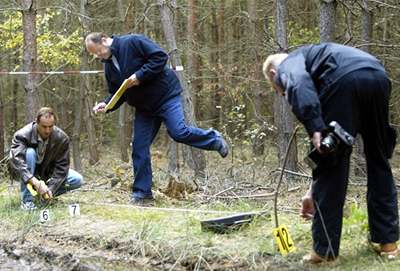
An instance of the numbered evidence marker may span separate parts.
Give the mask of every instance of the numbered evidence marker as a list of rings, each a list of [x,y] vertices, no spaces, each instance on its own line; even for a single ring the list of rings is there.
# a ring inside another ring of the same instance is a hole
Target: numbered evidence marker
[[[68,206],[69,210],[70,217],[71,216],[79,216],[80,214],[80,208],[79,204],[72,204]]]
[[[274,229],[273,232],[274,235],[277,243],[279,252],[284,256],[291,252],[292,252],[296,249],[295,248],[294,244],[286,227],[287,226],[278,226],[280,227]]]
[[[50,221],[50,213],[48,209],[43,209],[45,210],[41,210],[40,215],[40,222],[43,223],[49,221]]]

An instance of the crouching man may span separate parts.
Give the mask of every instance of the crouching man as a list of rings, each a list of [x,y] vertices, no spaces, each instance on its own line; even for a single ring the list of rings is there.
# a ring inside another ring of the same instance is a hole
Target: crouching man
[[[21,182],[21,209],[28,210],[36,209],[31,192],[27,189],[29,183],[38,193],[43,198],[51,199],[68,191],[76,189],[80,187],[83,179],[79,173],[69,168],[69,138],[66,133],[55,125],[56,121],[56,117],[52,108],[44,107],[38,111],[35,122],[30,123],[15,133],[12,142],[10,153],[10,167],[19,178]]]

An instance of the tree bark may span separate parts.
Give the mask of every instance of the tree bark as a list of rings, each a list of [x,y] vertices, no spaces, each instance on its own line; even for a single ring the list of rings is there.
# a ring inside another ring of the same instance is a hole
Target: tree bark
[[[274,99],[274,121],[277,128],[278,157],[279,159],[280,165],[282,165],[286,151],[288,147],[290,138],[294,130],[295,123],[295,119],[285,99],[281,96],[275,94]],[[280,51],[286,52],[288,47],[287,36],[287,25],[286,21],[287,13],[287,7],[286,0],[277,0],[276,15],[276,38]],[[290,150],[288,157],[286,168],[293,171],[297,171],[297,145],[295,139]]]
[[[125,162],[129,162],[129,155],[128,151],[129,147],[129,143],[127,135],[128,133],[128,123],[129,115],[130,111],[127,105],[128,104],[124,104],[119,108],[118,122],[119,136],[118,134],[119,140],[119,145],[121,157],[121,160]],[[126,34],[129,30],[128,22],[125,18],[124,9],[124,5],[122,0],[117,0],[117,11],[119,18],[120,26]]]
[[[85,125],[88,137],[88,144],[90,157],[88,162],[92,165],[99,161],[99,155],[97,147],[96,134],[92,112],[92,107],[93,103],[90,95],[91,85],[90,79],[88,75],[82,75],[82,82],[80,91],[84,94],[84,102],[83,106],[85,122]],[[81,17],[81,21],[83,29],[83,34],[86,35],[90,29],[86,14],[86,7],[88,4],[88,0],[80,0],[80,11],[83,16]],[[89,66],[88,59],[88,52],[85,50],[83,50],[82,57],[81,67],[83,70],[87,70]]]
[[[370,47],[368,44],[370,43],[372,36],[372,13],[369,8],[369,0],[362,0],[362,29],[361,36],[363,45],[359,48],[366,52],[370,52]],[[362,177],[366,176],[366,162],[364,152],[364,147],[363,142],[360,136],[357,136],[355,150],[356,148],[356,157],[354,174],[358,177]]]
[[[334,41],[335,39],[335,35],[336,13],[336,8],[337,4],[336,0],[320,0],[320,40],[321,42],[325,42]]]
[[[84,102],[84,98],[82,88],[83,90],[84,86],[82,82],[82,80],[79,80],[81,85],[78,91],[77,95],[75,95],[74,112],[74,122],[71,141],[72,141],[72,149],[74,169],[78,171],[79,173],[82,169],[82,164],[80,144],[80,137],[82,129],[82,110]]]
[[[3,94],[4,92],[3,83],[1,79],[0,84],[0,159],[1,161],[4,157],[5,153],[5,135],[4,116],[4,105]]]
[[[265,126],[263,121],[259,118],[259,114],[262,112],[263,98],[263,93],[264,91],[260,84],[263,80],[262,72],[260,68],[262,65],[262,60],[257,47],[259,43],[258,39],[257,30],[257,0],[248,0],[247,2],[248,14],[249,18],[248,41],[249,54],[251,63],[255,63],[254,64],[251,71],[253,83],[251,84],[252,88],[251,96],[252,102],[252,112],[253,117],[258,124],[260,128],[259,132],[255,136],[252,145],[253,154],[257,156],[263,155],[265,147],[264,137],[262,136],[265,132]]]
[[[164,34],[166,39],[169,50],[173,52],[170,56],[170,61],[173,67],[182,65],[179,51],[177,49],[175,34],[175,32],[172,21],[172,17],[170,11],[166,5],[165,0],[157,0],[159,6]],[[185,161],[195,172],[195,176],[204,176],[204,172],[206,164],[204,153],[198,149],[192,147],[184,146],[183,151]],[[192,96],[182,72],[177,71],[177,75],[180,81],[183,90],[182,94],[184,111],[186,121],[188,125],[195,126],[195,119],[192,100]],[[176,8],[176,4],[175,0],[170,2],[172,7],[175,9]]]
[[[198,42],[198,15],[196,11],[197,0],[188,0],[188,7],[189,11],[188,18],[188,23],[187,36],[188,40],[187,59],[187,68],[188,72],[189,80],[191,84],[193,104],[197,106],[197,95],[200,91],[201,87],[200,78],[199,80],[200,74],[200,70],[198,50],[199,49]],[[197,110],[195,107],[195,112]]]
[[[37,65],[37,44],[36,21],[36,0],[22,0],[22,7],[23,41],[24,46],[23,49],[23,70],[25,71],[32,72],[36,71]],[[26,95],[26,121],[29,122],[34,121],[36,113],[38,110],[40,105],[39,100],[39,96],[37,90],[37,85],[39,78],[36,74],[30,73],[26,76],[26,79],[24,87]]]

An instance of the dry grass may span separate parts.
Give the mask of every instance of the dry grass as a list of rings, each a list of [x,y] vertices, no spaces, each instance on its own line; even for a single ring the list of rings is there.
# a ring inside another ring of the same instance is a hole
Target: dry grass
[[[300,219],[297,214],[300,196],[308,188],[307,178],[295,177],[283,185],[279,201],[279,215],[281,223],[287,225],[297,247],[297,251],[285,258],[278,254],[271,234],[274,224],[270,217],[260,217],[247,226],[227,234],[218,234],[201,231],[200,220],[221,215],[191,212],[152,210],[145,210],[126,205],[130,196],[129,189],[132,179],[130,164],[122,163],[111,153],[95,166],[85,165],[84,173],[86,184],[82,189],[61,197],[59,201],[48,207],[52,214],[52,220],[44,224],[38,223],[38,212],[26,213],[19,210],[18,186],[9,187],[4,181],[0,186],[0,218],[2,222],[0,228],[0,266],[15,265],[21,267],[36,264],[40,270],[179,270],[361,270],[397,270],[399,261],[388,262],[376,256],[369,248],[367,242],[367,220],[364,200],[365,186],[350,186],[346,208],[341,249],[341,265],[334,267],[311,267],[301,265],[300,258],[311,248],[310,223]],[[215,210],[236,212],[262,210],[272,211],[272,198],[240,198],[244,195],[273,192],[278,174],[274,171],[276,164],[265,161],[273,161],[273,157],[252,158],[248,152],[237,153],[233,161],[229,159],[222,160],[214,153],[207,153],[208,164],[207,179],[195,180],[190,170],[184,170],[177,178],[194,186],[197,190],[192,193],[182,193],[183,198],[175,199],[166,196],[161,192],[167,187],[170,176],[166,171],[166,158],[160,153],[153,154],[154,180],[154,190],[156,197],[156,207],[173,208],[186,208],[196,210]],[[68,216],[67,207],[71,203],[81,203],[81,216],[72,218]]]

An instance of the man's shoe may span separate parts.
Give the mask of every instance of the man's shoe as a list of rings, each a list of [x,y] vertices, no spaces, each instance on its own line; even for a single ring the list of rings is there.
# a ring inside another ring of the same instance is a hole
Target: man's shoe
[[[218,150],[218,152],[222,158],[228,157],[227,156],[229,153],[229,147],[227,143],[222,136],[218,139],[220,139],[220,146]]]
[[[23,210],[27,211],[31,211],[37,209],[36,205],[33,203],[35,202],[29,201],[25,202],[21,202],[21,204],[20,208]]]
[[[332,263],[336,263],[336,259],[338,258],[326,258],[319,255],[314,251],[311,251],[309,254],[305,255],[302,259],[302,263],[305,264],[317,264]]]
[[[392,260],[397,258],[400,254],[400,250],[396,243],[378,244],[373,244],[374,243],[371,244],[373,248],[380,256],[389,259],[387,260]]]
[[[138,206],[147,207],[154,206],[154,198],[140,198],[132,197],[129,202],[130,204]]]

